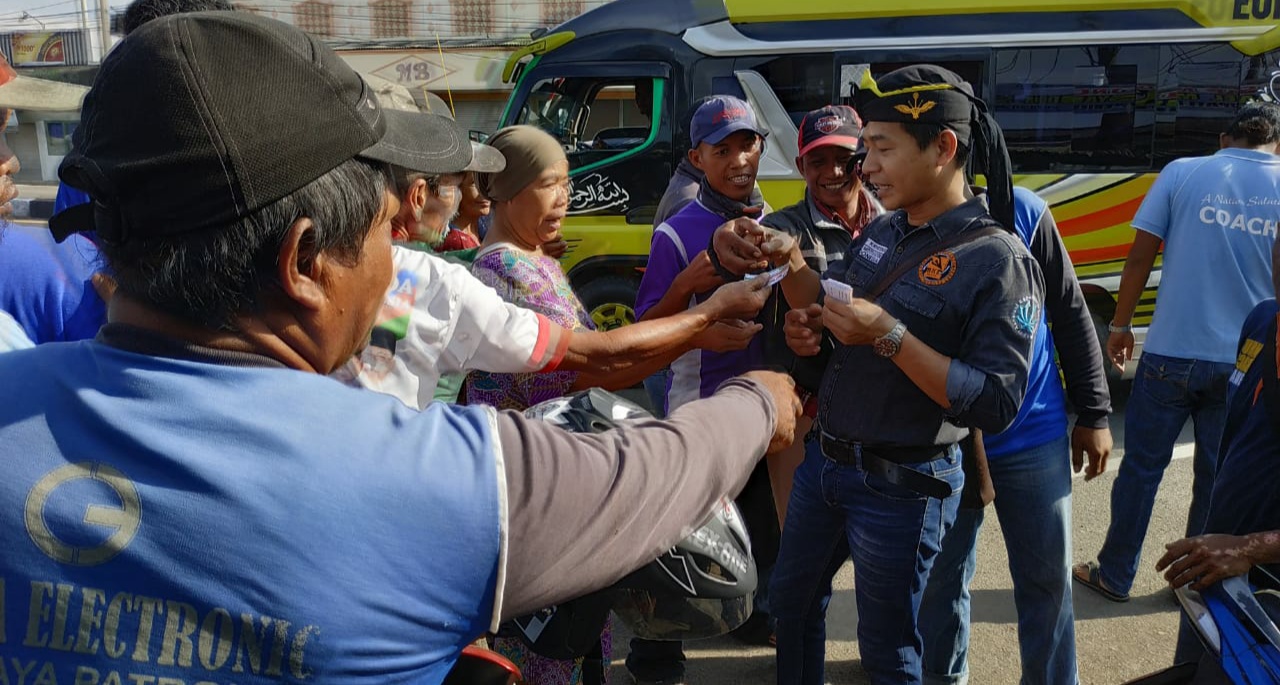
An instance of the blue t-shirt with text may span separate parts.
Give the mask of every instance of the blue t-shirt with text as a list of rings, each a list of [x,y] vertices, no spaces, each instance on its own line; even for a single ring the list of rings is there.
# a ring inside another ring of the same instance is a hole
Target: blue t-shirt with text
[[[1262,300],[1272,297],[1272,265],[1270,252],[1280,224],[1280,157],[1270,153],[1233,148],[1221,150],[1212,156],[1177,159],[1164,168],[1148,193],[1132,223],[1134,227],[1164,240],[1164,257],[1154,317],[1145,341],[1145,349],[1164,356],[1228,363],[1235,361],[1236,336],[1247,314]]]
[[[233,366],[138,354],[91,340],[0,354],[0,643],[0,682],[117,683],[440,683],[462,647],[492,627],[501,549],[500,477],[493,415],[485,408],[449,408],[438,403],[419,413],[391,397],[345,386],[329,378],[287,369]]]

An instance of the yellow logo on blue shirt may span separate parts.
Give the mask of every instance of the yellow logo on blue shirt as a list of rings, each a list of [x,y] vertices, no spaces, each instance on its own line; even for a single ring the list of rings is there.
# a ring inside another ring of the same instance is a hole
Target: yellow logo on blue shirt
[[[136,535],[141,523],[141,504],[136,487],[124,474],[108,465],[94,462],[80,462],[59,467],[46,475],[31,488],[25,503],[25,524],[30,538],[44,554],[61,563],[79,566],[94,566],[107,562],[126,548]],[[45,509],[53,499],[59,500],[59,506],[67,506],[76,500],[83,513],[73,516],[92,528],[93,533],[86,530],[87,536],[100,538],[98,544],[78,545],[67,542],[50,528]],[[100,502],[84,498],[91,490],[81,489],[66,497],[55,498],[53,493],[66,491],[68,485],[78,481],[94,481],[111,493],[116,501],[111,503],[111,497],[99,497]]]

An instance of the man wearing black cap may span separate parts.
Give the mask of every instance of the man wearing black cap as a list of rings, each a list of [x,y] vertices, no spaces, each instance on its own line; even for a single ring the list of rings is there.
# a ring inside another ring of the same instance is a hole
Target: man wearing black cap
[[[49,345],[0,355],[0,637],[7,683],[34,669],[48,682],[410,682],[439,683],[463,646],[496,623],[604,586],[665,551],[724,494],[739,489],[769,442],[784,446],[797,411],[791,386],[775,373],[731,380],[713,397],[676,413],[670,422],[636,423],[602,435],[574,435],[493,409],[434,406],[423,412],[324,378],[366,343],[392,272],[390,219],[398,209],[385,165],[424,170],[449,158],[469,162],[470,148],[463,136],[418,137],[408,114],[382,110],[360,78],[320,41],[277,21],[222,11],[172,16],[151,22],[112,50],[87,97],[74,151],[59,170],[63,180],[88,191],[94,202],[50,224],[94,227],[119,285],[97,340]],[[647,526],[641,536],[618,536],[635,520]],[[25,612],[21,637],[12,632],[14,612]]]
[[[919,64],[864,82],[855,104],[865,123],[862,139],[868,151],[862,170],[891,214],[874,219],[852,243],[843,262],[820,279],[794,245],[772,260],[788,262],[792,273],[781,283],[793,311],[788,314],[788,343],[799,356],[815,356],[825,368],[819,399],[816,437],[796,475],[778,566],[774,570],[772,601],[777,622],[779,683],[823,683],[825,603],[819,590],[830,554],[847,538],[854,560],[859,608],[859,646],[872,683],[921,683],[921,639],[916,623],[922,591],[945,532],[955,518],[963,477],[957,444],[972,427],[998,433],[1015,418],[1024,393],[1043,292],[1042,275],[1022,242],[1006,228],[1013,225],[1012,186],[1001,132],[967,84],[950,71]],[[756,232],[741,222],[716,234],[720,262],[758,258],[760,250],[732,237]],[[988,196],[973,196],[966,179],[965,164],[970,156],[991,185]]]

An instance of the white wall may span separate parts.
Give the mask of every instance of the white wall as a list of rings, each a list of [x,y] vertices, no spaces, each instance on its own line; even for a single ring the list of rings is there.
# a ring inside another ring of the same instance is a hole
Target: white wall
[[[517,37],[528,37],[530,31],[543,26],[543,0],[410,0],[410,21],[411,35],[404,38],[425,40],[456,38],[499,39]],[[333,37],[354,40],[375,40],[368,3],[357,0],[344,0],[333,4]],[[482,36],[460,33],[454,25],[454,1],[471,4],[482,8],[488,3],[492,12],[492,34]],[[290,23],[296,23],[298,2],[287,0],[235,0],[237,8],[255,10],[266,16]],[[602,4],[605,0],[583,0],[584,11]]]

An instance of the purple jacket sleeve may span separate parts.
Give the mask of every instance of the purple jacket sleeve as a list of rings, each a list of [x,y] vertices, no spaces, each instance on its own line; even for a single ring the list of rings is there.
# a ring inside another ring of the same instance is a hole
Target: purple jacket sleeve
[[[653,235],[648,263],[636,296],[635,312],[637,319],[654,306],[659,303],[685,265],[676,246],[668,236],[656,230]]]

